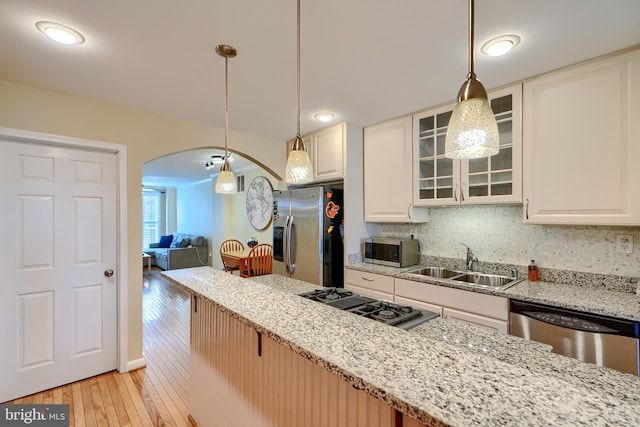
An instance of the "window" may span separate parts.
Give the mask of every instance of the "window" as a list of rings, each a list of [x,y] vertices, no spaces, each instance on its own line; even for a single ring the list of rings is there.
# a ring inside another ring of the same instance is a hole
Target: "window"
[[[160,239],[162,214],[161,203],[161,198],[162,194],[158,192],[144,192],[143,197],[142,214],[143,220],[142,224],[143,248],[148,248],[151,243],[157,243]]]

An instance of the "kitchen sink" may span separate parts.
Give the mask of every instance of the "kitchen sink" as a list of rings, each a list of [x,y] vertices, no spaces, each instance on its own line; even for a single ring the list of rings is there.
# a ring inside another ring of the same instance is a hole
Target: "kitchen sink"
[[[519,279],[511,277],[495,275],[484,274],[478,273],[466,273],[455,277],[454,280],[468,283],[473,284],[485,286],[493,288],[500,288],[517,280],[519,281]]]
[[[438,278],[443,278],[447,279],[461,274],[461,272],[440,267],[425,267],[427,268],[422,268],[415,270],[410,271],[410,273],[423,275]]]
[[[408,273],[432,277],[465,284],[493,289],[503,290],[525,279],[521,278],[474,272],[452,270],[440,267],[422,267],[417,269],[408,271]]]

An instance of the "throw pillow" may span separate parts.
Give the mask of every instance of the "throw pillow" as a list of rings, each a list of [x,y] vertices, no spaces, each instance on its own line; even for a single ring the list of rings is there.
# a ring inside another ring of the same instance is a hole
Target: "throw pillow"
[[[183,238],[183,240],[181,242],[180,247],[183,248],[188,247],[190,244],[190,238]]]
[[[170,246],[172,248],[179,248],[183,238],[181,233],[176,233]]]
[[[158,246],[160,248],[169,248],[171,244],[173,239],[173,235],[164,235],[166,236],[161,236]]]

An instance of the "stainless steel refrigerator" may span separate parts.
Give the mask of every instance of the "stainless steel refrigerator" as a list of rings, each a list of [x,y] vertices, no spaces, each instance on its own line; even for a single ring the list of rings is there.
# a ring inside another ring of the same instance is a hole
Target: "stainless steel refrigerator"
[[[343,190],[334,184],[280,191],[276,190],[273,194],[273,273],[324,286],[343,287],[344,274],[343,223],[344,212],[343,201]]]

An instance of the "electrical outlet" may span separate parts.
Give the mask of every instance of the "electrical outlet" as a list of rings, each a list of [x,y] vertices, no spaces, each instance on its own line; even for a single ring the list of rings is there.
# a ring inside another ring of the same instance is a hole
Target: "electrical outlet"
[[[616,235],[616,252],[620,253],[633,254],[633,235]]]

